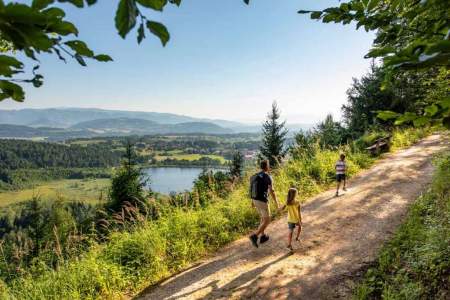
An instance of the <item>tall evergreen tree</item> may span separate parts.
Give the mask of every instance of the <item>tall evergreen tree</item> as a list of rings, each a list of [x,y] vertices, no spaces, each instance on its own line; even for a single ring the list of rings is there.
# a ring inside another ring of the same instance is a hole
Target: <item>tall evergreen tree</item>
[[[238,150],[237,150],[233,153],[233,157],[230,166],[230,175],[234,178],[238,179],[242,176],[244,165],[244,158],[242,153]]]
[[[136,157],[132,144],[129,141],[126,146],[126,149],[122,164],[115,174],[112,179],[109,199],[108,208],[114,211],[119,211],[125,202],[128,202],[137,207],[141,207],[145,199],[145,188],[146,182],[143,178],[142,170],[137,166]]]
[[[269,160],[271,166],[276,167],[284,157],[287,151],[285,145],[286,136],[288,132],[285,126],[285,122],[280,122],[280,112],[276,102],[273,102],[271,110],[268,114],[266,120],[263,124],[262,132],[263,136],[262,144],[260,148],[261,156]]]

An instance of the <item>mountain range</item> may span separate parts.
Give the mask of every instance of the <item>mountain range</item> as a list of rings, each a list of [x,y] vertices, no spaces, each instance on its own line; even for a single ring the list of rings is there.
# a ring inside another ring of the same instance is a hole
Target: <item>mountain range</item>
[[[0,138],[26,138],[41,137],[58,140],[79,137],[157,134],[190,134],[194,133],[213,134],[226,134],[248,132],[259,132],[261,129],[260,125],[249,125],[232,121],[216,119],[197,118],[188,116],[168,113],[125,111],[109,110],[82,108],[50,108],[43,109],[0,110]],[[310,124],[296,124],[287,127],[294,131],[311,128]]]

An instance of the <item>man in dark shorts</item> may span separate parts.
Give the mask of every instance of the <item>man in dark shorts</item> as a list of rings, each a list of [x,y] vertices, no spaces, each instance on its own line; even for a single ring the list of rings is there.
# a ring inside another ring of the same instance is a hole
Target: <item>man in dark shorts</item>
[[[339,192],[340,184],[343,180],[343,191],[346,191],[346,170],[345,155],[341,153],[340,157],[341,158],[337,161],[335,166],[336,170],[336,175],[337,185],[336,196],[339,196]]]
[[[263,160],[260,165],[261,167],[261,171],[253,176],[251,180],[251,185],[255,185],[255,187],[251,187],[252,198],[252,203],[258,212],[260,216],[260,224],[257,230],[249,237],[252,243],[256,247],[258,247],[258,238],[260,244],[267,242],[269,240],[269,236],[264,233],[271,220],[270,213],[269,198],[269,194],[279,209],[280,206],[273,188],[273,180],[269,174],[270,169],[269,160]]]

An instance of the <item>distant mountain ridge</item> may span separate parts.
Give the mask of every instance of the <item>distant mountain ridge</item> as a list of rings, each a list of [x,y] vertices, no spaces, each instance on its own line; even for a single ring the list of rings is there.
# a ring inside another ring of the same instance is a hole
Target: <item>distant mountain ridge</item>
[[[141,119],[151,121],[162,124],[176,124],[190,122],[206,122],[215,124],[219,126],[229,128],[242,126],[243,124],[236,122],[216,119],[198,118],[175,114],[167,113],[130,111],[110,110],[83,108],[49,108],[47,109],[32,109],[10,110],[0,110],[0,124],[24,125],[28,126],[37,127],[45,126],[52,127],[68,128],[78,123],[88,121],[99,119],[109,119],[122,118]]]
[[[211,134],[252,133],[260,132],[261,125],[250,125],[226,120],[199,118],[168,113],[128,111],[123,111],[83,108],[49,108],[42,109],[0,110],[0,138],[30,138],[41,137],[58,140],[79,137],[85,137],[123,135],[170,134],[190,134],[194,133]],[[313,126],[309,124],[287,124],[292,133],[301,130],[307,130]]]
[[[215,134],[226,134],[233,133],[232,129],[225,128],[210,122],[187,122],[175,124],[161,124],[156,122],[143,119],[125,118],[115,118],[111,119],[98,119],[90,121],[80,122],[69,128],[75,130],[86,130],[103,134],[173,134],[194,133]]]

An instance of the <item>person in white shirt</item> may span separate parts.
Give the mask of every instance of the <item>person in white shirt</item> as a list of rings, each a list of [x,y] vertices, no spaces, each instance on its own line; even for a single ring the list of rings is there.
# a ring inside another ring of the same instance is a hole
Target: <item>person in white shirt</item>
[[[336,171],[336,175],[337,185],[336,196],[339,196],[339,190],[341,181],[343,181],[343,191],[346,191],[346,168],[345,155],[341,153],[340,158],[336,163],[335,167]]]

